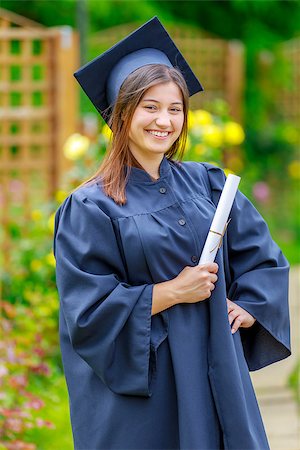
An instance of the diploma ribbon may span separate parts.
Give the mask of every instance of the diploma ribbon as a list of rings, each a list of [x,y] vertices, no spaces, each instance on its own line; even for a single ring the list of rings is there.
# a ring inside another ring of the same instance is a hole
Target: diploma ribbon
[[[211,229],[208,231],[220,236],[219,244],[218,242],[215,247],[211,250],[210,249],[210,253],[215,252],[213,251],[217,248],[220,249],[222,245],[222,241],[227,229],[228,225],[231,220],[231,218],[230,218],[225,225],[224,229],[222,233],[215,231]]]

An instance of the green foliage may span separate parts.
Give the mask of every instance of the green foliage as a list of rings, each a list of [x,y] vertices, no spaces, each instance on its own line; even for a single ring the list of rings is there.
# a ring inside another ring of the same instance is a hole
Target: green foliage
[[[239,39],[250,44],[250,40],[259,47],[272,44],[275,38],[277,40],[287,39],[294,36],[295,32],[299,32],[300,12],[300,6],[298,1],[280,1],[276,0],[271,2],[267,1],[229,0],[218,1],[212,2],[208,1],[200,2],[189,0],[182,2],[163,0],[155,0],[154,2],[159,7],[162,12],[167,11],[172,14],[173,19],[195,24],[200,27],[217,35],[226,39]]]
[[[42,0],[44,1],[36,0],[1,0],[1,7],[10,10],[30,19],[47,26],[52,26],[69,25],[75,27],[75,22],[76,18],[75,14],[76,2],[75,0]]]
[[[262,214],[266,219],[274,237],[291,263],[299,263],[300,259],[300,199],[298,194],[300,186],[300,162],[299,158],[300,136],[299,129],[290,123],[279,120],[270,122],[263,127],[258,129],[248,128],[245,144],[245,163],[247,169],[244,176],[247,180],[249,188],[259,183],[265,183],[270,192],[266,201],[257,202],[254,197],[254,201]],[[246,194],[253,198],[253,189],[248,189]]]
[[[0,445],[8,449],[21,448],[25,450],[35,449],[37,447],[26,438],[29,430],[54,427],[53,423],[40,414],[44,406],[44,401],[40,393],[35,393],[33,387],[38,382],[44,386],[49,385],[46,380],[51,373],[50,357],[52,356],[53,344],[51,337],[56,326],[56,321],[50,319],[55,307],[53,303],[49,302],[49,297],[42,300],[46,303],[37,309],[37,305],[42,304],[41,297],[33,294],[30,298],[32,301],[30,306],[20,305],[14,306],[6,301],[1,301],[1,309],[3,313],[1,324],[3,335],[0,351],[1,404],[0,411]]]
[[[30,296],[33,294],[44,296],[50,291],[55,291],[54,263],[53,261],[51,237],[52,229],[50,228],[49,219],[50,212],[55,208],[54,204],[45,205],[43,209],[32,211],[30,221],[26,218],[22,216],[22,211],[17,207],[8,225],[8,231],[12,240],[12,250],[10,254],[11,262],[14,272],[3,272],[2,276],[3,288],[3,298],[13,304],[28,304],[34,299]]]
[[[299,360],[289,378],[288,382],[294,393],[296,399],[299,405],[300,405],[300,362]]]
[[[1,326],[3,339],[0,346],[0,448],[30,450],[46,448],[72,449],[72,439],[67,412],[68,408],[67,393],[63,374],[58,341],[58,300],[54,270],[55,264],[52,252],[53,213],[58,202],[44,205],[41,209],[32,210],[31,220],[22,219],[23,215],[19,207],[14,208],[15,215],[8,227],[12,243],[10,270],[2,273],[2,298],[1,304],[2,316]],[[56,448],[50,443],[56,443]]]
[[[158,13],[159,9],[156,4],[143,0],[136,1],[110,0],[89,0],[85,1],[67,0],[26,0],[26,3],[22,0],[2,0],[1,7],[15,12],[37,22],[47,26],[55,26],[68,25],[76,28],[76,10],[80,2],[87,10],[90,24],[90,31],[95,32],[103,28],[130,22],[147,20]]]
[[[266,1],[229,0],[211,2],[207,1],[197,2],[190,0],[182,2],[165,0],[100,0],[81,0],[81,3],[85,4],[88,11],[91,32],[95,32],[101,29],[120,24],[137,21],[141,23],[155,15],[159,16],[163,20],[172,20],[178,23],[190,23],[226,39],[240,39],[248,45],[257,48],[268,48],[275,42],[293,37],[299,32],[300,14],[300,6],[298,1],[284,1],[275,0],[271,3]],[[76,27],[76,7],[79,2],[75,0],[25,0],[2,0],[1,7],[15,12],[47,26],[68,25]]]
[[[57,448],[72,449],[69,419],[66,413],[68,409],[65,382],[60,368],[53,358],[57,350],[57,320],[50,319],[57,310],[57,301],[55,293],[52,299],[50,295],[46,298],[35,295],[33,300],[29,306],[20,305],[14,306],[7,302],[1,302],[3,315],[1,324],[4,338],[1,343],[0,354],[1,403],[0,410],[0,448],[11,449],[33,450],[37,448],[35,444],[41,442],[44,448]],[[56,442],[57,446],[51,445]]]
[[[142,1],[126,1],[114,0],[101,0],[101,2],[94,0],[88,0],[87,4],[90,21],[90,32],[96,32],[102,29],[121,24],[134,22],[138,22],[142,23],[148,20],[152,17],[159,14],[160,10],[160,6],[150,1],[140,0]]]

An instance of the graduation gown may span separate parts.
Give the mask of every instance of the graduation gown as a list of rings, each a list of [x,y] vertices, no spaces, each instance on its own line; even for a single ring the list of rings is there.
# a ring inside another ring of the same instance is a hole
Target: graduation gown
[[[100,183],[94,182],[79,188],[66,199],[56,214],[54,251],[57,263],[57,283],[60,300],[60,340],[64,369],[69,393],[72,428],[75,450],[134,449],[175,449],[206,450],[210,449],[263,450],[269,448],[249,373],[290,355],[288,300],[288,262],[270,236],[267,225],[256,209],[242,193],[238,192],[230,215],[231,220],[216,260],[219,266],[218,280],[210,298],[194,304],[179,304],[151,317],[152,288],[154,284],[176,277],[184,267],[197,265],[226,177],[222,170],[209,164],[192,162],[174,163],[164,157],[160,165],[160,178],[154,182],[143,169],[132,168],[126,189],[127,203],[121,207],[104,194]],[[232,334],[228,319],[226,296],[257,318],[254,326]]]

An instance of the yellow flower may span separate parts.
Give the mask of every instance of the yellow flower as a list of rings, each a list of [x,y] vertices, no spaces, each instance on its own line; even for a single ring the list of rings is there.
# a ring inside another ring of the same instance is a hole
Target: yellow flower
[[[58,203],[62,203],[64,201],[68,194],[67,192],[62,190],[58,190],[55,194],[55,198]]]
[[[225,143],[231,145],[239,145],[244,141],[245,137],[245,135],[243,129],[238,123],[234,122],[227,122],[224,126],[223,130]]]
[[[56,263],[55,258],[52,252],[50,253],[47,255],[46,255],[45,259],[48,264],[53,267],[55,267]]]
[[[208,125],[213,123],[213,119],[212,115],[208,112],[204,110],[196,110],[194,111],[190,110],[188,114],[188,128],[196,128],[203,125]]]
[[[43,215],[41,211],[37,209],[33,210],[32,209],[31,216],[32,220],[36,222],[40,221],[43,217]]]
[[[64,145],[63,149],[65,157],[71,160],[76,160],[82,157],[87,151],[90,145],[90,141],[89,138],[78,133],[75,133],[68,138]]]
[[[213,123],[213,119],[212,115],[208,112],[204,110],[195,110],[194,113],[194,119],[196,124],[199,125],[209,125]]]
[[[42,265],[42,262],[39,260],[38,260],[35,259],[30,262],[30,267],[33,272],[37,272],[41,269]]]
[[[195,126],[195,118],[194,111],[190,110],[189,109],[188,116],[188,128],[191,128]]]
[[[203,128],[203,139],[204,143],[212,147],[217,148],[221,146],[223,142],[223,137],[221,129],[217,126],[212,124],[204,127]]]
[[[112,138],[112,132],[108,125],[107,124],[103,124],[105,125],[102,127],[101,133],[107,142],[108,141]]]
[[[55,217],[55,213],[52,213],[49,218],[48,221],[48,227],[53,234],[54,231]]]
[[[224,172],[226,176],[226,177],[230,174],[235,174],[235,172],[228,168],[224,168]]]
[[[300,179],[300,161],[294,160],[288,166],[288,171],[291,178],[298,180]]]

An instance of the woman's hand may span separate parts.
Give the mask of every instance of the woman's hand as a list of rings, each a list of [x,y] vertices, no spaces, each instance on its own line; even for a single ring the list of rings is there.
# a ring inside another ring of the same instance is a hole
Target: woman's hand
[[[255,322],[256,320],[252,315],[242,308],[227,298],[227,303],[229,323],[232,325],[231,331],[233,335],[240,327],[244,328],[248,328],[252,326]]]
[[[218,265],[215,263],[209,263],[207,264],[200,265],[192,267],[187,266],[181,271],[177,277],[170,281],[170,286],[172,286],[174,294],[176,298],[176,303],[194,303],[205,300],[211,296],[211,292],[215,289],[215,284],[218,278],[216,274],[218,271]]]
[[[156,314],[168,308],[180,303],[195,303],[209,298],[217,280],[218,265],[215,263],[211,263],[193,267],[187,266],[180,272],[178,276],[171,280],[153,285],[152,305],[152,315]]]

